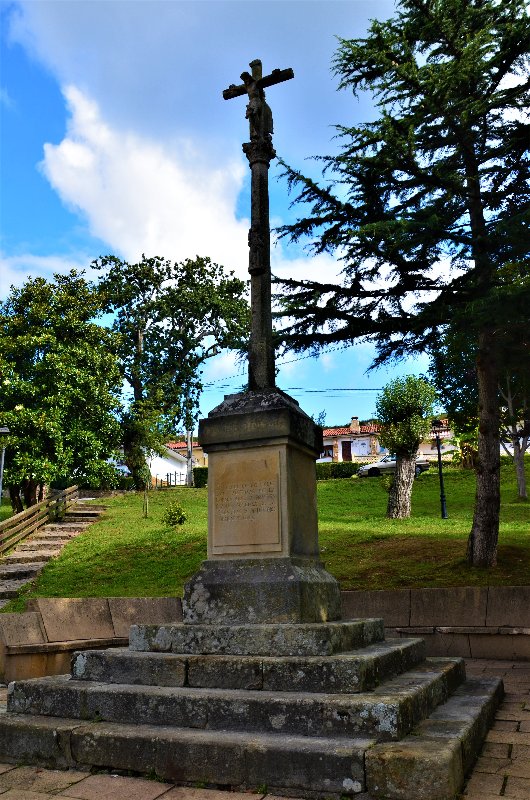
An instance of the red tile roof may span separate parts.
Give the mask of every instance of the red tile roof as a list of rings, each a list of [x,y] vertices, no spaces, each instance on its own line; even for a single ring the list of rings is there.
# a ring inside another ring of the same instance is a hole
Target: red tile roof
[[[355,435],[371,433],[375,433],[380,431],[380,425],[376,424],[370,424],[368,425],[361,425],[357,434],[349,427],[351,426],[340,427],[324,428],[323,433],[324,437],[342,436],[349,435]]]
[[[166,447],[173,450],[186,450],[187,445],[186,441],[171,441],[166,443]],[[192,447],[198,447],[199,445],[197,440],[193,440]]]

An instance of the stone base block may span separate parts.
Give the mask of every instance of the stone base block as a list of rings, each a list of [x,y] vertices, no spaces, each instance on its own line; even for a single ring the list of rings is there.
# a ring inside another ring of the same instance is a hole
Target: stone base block
[[[194,655],[208,654],[246,656],[251,655],[274,656],[322,656],[348,651],[384,640],[383,620],[379,619],[366,619],[347,622],[300,624],[223,625],[133,625],[130,630],[129,648],[133,651],[154,652],[169,652]]]
[[[341,618],[341,601],[339,584],[324,568],[320,561],[288,558],[270,558],[266,559],[246,559],[210,560],[203,562],[199,571],[185,587],[182,601],[184,624],[213,624],[228,625],[270,623],[307,623],[337,620]]]

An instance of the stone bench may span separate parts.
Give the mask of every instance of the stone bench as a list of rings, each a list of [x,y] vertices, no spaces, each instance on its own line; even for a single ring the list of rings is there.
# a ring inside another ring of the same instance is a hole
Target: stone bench
[[[24,613],[12,613],[0,614],[0,681],[7,682],[13,680],[69,673],[72,652],[85,649],[97,649],[127,645],[130,625],[137,623],[150,624],[176,622],[182,619],[181,603],[179,598],[40,598],[30,601],[30,610]]]
[[[480,658],[528,661],[530,657],[530,586],[513,587],[466,587],[432,588],[377,591],[342,591],[342,610],[344,619],[373,616],[383,618],[387,636],[411,637],[420,635],[426,642],[428,656],[458,656],[466,658]]]

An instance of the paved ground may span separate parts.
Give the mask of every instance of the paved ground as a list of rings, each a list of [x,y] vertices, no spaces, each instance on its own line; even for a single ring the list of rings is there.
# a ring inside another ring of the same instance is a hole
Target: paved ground
[[[496,716],[495,724],[488,735],[482,753],[468,782],[462,800],[497,800],[502,797],[518,800],[530,800],[530,663],[477,660],[468,660],[466,664],[469,675],[501,676],[504,680],[506,693],[504,701]],[[177,787],[171,784],[136,778],[89,774],[75,771],[65,772],[35,768],[0,764],[0,800],[48,800],[52,796],[74,800],[191,800],[259,800],[266,796],[267,800],[275,800],[274,796],[261,793],[229,793],[205,789]],[[0,691],[0,708],[5,706],[6,689]],[[357,800],[372,800],[364,794]]]

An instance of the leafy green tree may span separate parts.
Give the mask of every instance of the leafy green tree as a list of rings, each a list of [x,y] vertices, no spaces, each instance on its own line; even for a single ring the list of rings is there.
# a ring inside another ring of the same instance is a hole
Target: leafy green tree
[[[387,518],[405,518],[410,516],[412,487],[416,471],[416,457],[420,443],[430,431],[432,418],[433,407],[436,395],[434,387],[422,378],[407,376],[392,381],[384,387],[376,402],[376,409],[379,421],[382,427],[379,437],[380,443],[396,456],[396,468],[393,481],[390,489],[387,510]]]
[[[109,462],[119,443],[119,426],[117,418],[121,380],[115,355],[115,334],[93,321],[102,312],[98,295],[82,275],[73,270],[68,275],[55,275],[53,282],[40,278],[29,280],[20,288],[12,288],[7,300],[0,305],[0,420],[10,428],[9,444],[6,450],[5,481],[9,488],[14,511],[22,511],[22,496],[27,506],[34,504],[42,495],[43,487],[51,482],[71,480],[96,484],[114,477],[115,471]]]
[[[201,388],[200,369],[204,362],[224,348],[243,348],[248,337],[248,305],[245,298],[246,284],[206,258],[197,257],[176,263],[158,257],[144,258],[139,263],[130,264],[112,255],[96,259],[92,266],[104,271],[98,283],[106,309],[115,313],[113,330],[120,335],[119,357],[123,377],[130,387],[131,401],[123,419],[123,437],[125,461],[138,488],[143,487],[148,476],[145,453],[156,450],[183,425],[188,430],[192,429]]]
[[[400,0],[395,17],[383,22],[373,21],[365,39],[341,40],[333,65],[341,87],[356,96],[361,89],[373,92],[379,114],[376,120],[356,126],[338,126],[339,154],[322,159],[328,181],[325,186],[284,165],[289,184],[299,192],[295,201],[311,206],[297,221],[280,229],[291,241],[308,240],[314,252],[337,252],[344,264],[342,285],[292,280],[282,282],[283,312],[288,320],[283,339],[296,350],[364,337],[377,343],[376,364],[431,347],[442,325],[464,326],[475,337],[479,411],[479,434],[476,501],[468,551],[471,565],[490,566],[496,563],[500,499],[499,419],[498,402],[499,366],[496,354],[499,272],[506,264],[530,262],[528,224],[530,213],[529,148],[530,126],[523,112],[529,108],[530,27],[527,0]],[[517,297],[528,308],[530,300],[528,289]]]

